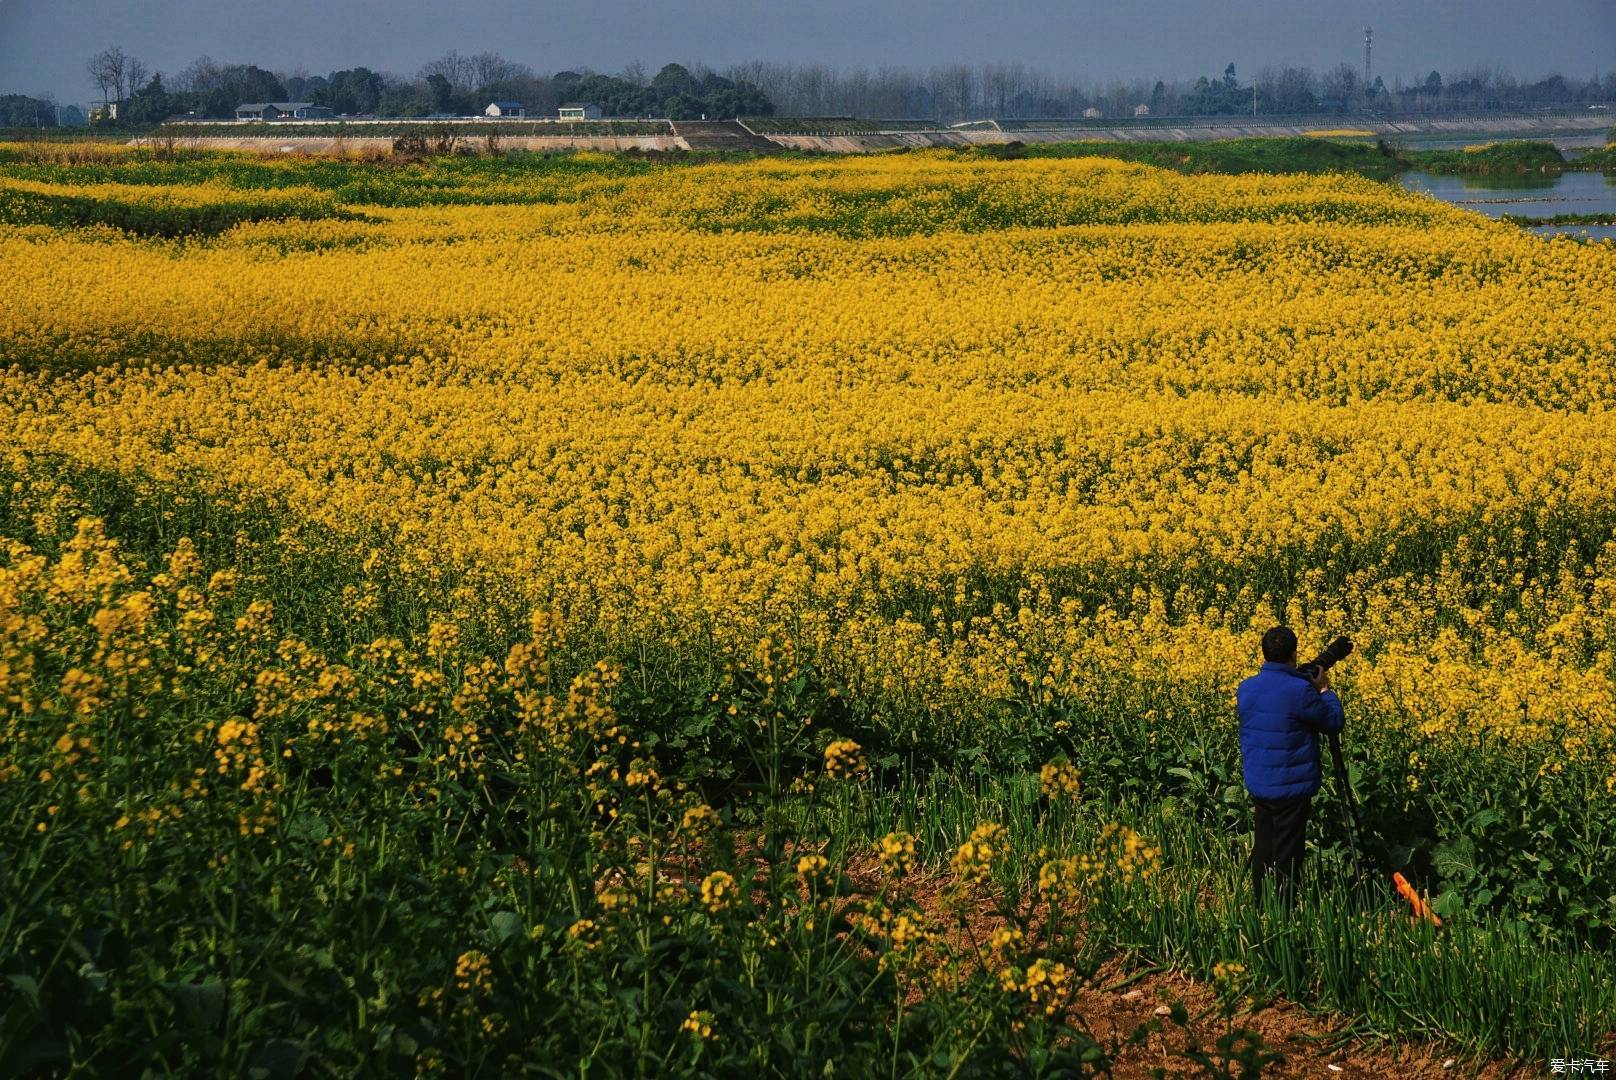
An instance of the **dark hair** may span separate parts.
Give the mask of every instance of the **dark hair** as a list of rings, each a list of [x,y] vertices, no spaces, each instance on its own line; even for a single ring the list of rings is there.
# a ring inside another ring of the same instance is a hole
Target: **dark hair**
[[[1298,642],[1294,631],[1285,626],[1277,626],[1264,633],[1262,640],[1262,653],[1265,661],[1274,662],[1282,662],[1292,660],[1296,654]]]

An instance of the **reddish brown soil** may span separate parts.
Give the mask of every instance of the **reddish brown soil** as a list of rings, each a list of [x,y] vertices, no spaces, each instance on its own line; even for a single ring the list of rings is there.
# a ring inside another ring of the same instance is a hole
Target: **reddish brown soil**
[[[1235,1026],[1257,1031],[1282,1060],[1266,1067],[1264,1078],[1444,1078],[1477,1077],[1492,1080],[1547,1073],[1547,1062],[1535,1069],[1510,1067],[1500,1062],[1477,1062],[1426,1044],[1412,1043],[1397,1047],[1355,1039],[1333,1046],[1327,1039],[1345,1025],[1312,1015],[1292,1003],[1278,1002],[1234,1018]],[[1103,1043],[1125,1039],[1140,1025],[1152,1020],[1157,1007],[1181,1001],[1192,1018],[1190,1030],[1204,1048],[1210,1049],[1223,1029],[1223,1018],[1213,1009],[1214,995],[1207,985],[1170,973],[1146,977],[1115,993],[1089,987],[1079,993],[1074,1010]],[[1170,1076],[1206,1075],[1200,1067],[1174,1054],[1187,1042],[1187,1033],[1164,1018],[1161,1031],[1150,1035],[1143,1044],[1124,1048],[1116,1060],[1114,1075],[1121,1080],[1149,1077],[1159,1067]],[[1101,987],[1117,980],[1102,975],[1094,981]]]
[[[1262,1003],[1249,1002],[1233,1019],[1234,1026],[1260,1033],[1269,1051],[1283,1056],[1263,1069],[1264,1080],[1396,1078],[1400,1080],[1501,1080],[1548,1075],[1548,1062],[1524,1064],[1476,1059],[1430,1041],[1409,1039],[1395,1045],[1387,1041],[1340,1035],[1351,1019],[1311,1013],[1296,1003],[1276,1000]],[[1162,1069],[1167,1076],[1206,1076],[1205,1069],[1181,1055],[1191,1036],[1210,1053],[1226,1022],[1216,1008],[1212,987],[1172,971],[1147,975],[1110,990],[1130,976],[1127,967],[1115,961],[1104,966],[1074,997],[1070,1014],[1076,1026],[1087,1029],[1104,1046],[1121,1046],[1112,1061],[1112,1075],[1120,1080],[1144,1080]],[[984,901],[966,915],[963,926],[940,912],[951,879],[943,872],[912,878],[902,893],[943,925],[956,926],[948,935],[955,947],[984,942],[1004,920]],[[873,858],[857,858],[846,870],[856,892],[872,895],[880,889],[881,873]],[[1187,1030],[1171,1022],[1164,1011],[1175,1003],[1182,1003],[1190,1018]],[[1125,1045],[1141,1024],[1155,1027],[1141,1042]],[[680,877],[688,869],[672,858],[664,871]],[[759,878],[752,883],[761,898],[763,862],[758,858]]]
[[[1261,1075],[1278,1080],[1297,1078],[1374,1078],[1511,1080],[1516,1077],[1547,1075],[1548,1063],[1520,1065],[1497,1061],[1479,1061],[1428,1041],[1408,1040],[1398,1045],[1355,1037],[1333,1038],[1351,1022],[1343,1018],[1314,1015],[1292,1002],[1275,1001],[1257,1006],[1251,1003],[1233,1018],[1234,1026],[1259,1032],[1271,1052],[1284,1058],[1267,1066]],[[1206,1076],[1204,1068],[1180,1055],[1192,1035],[1209,1053],[1225,1029],[1211,986],[1172,972],[1144,976],[1112,992],[1104,989],[1126,980],[1129,971],[1116,962],[1106,965],[1075,997],[1071,1012],[1076,1025],[1088,1029],[1103,1045],[1124,1044],[1139,1026],[1156,1021],[1157,1029],[1140,1044],[1124,1046],[1113,1060],[1113,1075],[1121,1080],[1152,1077],[1159,1068],[1169,1076]],[[907,893],[921,909],[935,914],[949,882],[946,875],[928,875],[914,881]],[[983,943],[1002,921],[985,903],[966,917],[967,929],[956,932],[961,945],[967,937]],[[875,890],[880,875],[872,861],[856,860],[848,875],[862,889]],[[1155,1011],[1181,1002],[1191,1018],[1188,1032]]]

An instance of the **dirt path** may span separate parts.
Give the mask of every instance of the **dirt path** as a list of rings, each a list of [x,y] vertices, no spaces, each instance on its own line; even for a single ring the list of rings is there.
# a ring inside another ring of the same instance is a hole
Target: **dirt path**
[[[1548,1066],[1512,1068],[1500,1062],[1474,1062],[1427,1044],[1411,1042],[1396,1047],[1354,1038],[1333,1045],[1331,1039],[1345,1024],[1327,1022],[1290,1003],[1278,1002],[1234,1018],[1236,1026],[1257,1031],[1272,1050],[1285,1058],[1265,1068],[1264,1078],[1411,1078],[1482,1078],[1490,1080],[1546,1074]],[[1213,1008],[1215,997],[1208,986],[1172,973],[1150,976],[1113,993],[1090,987],[1079,992],[1073,1009],[1102,1043],[1126,1039],[1138,1026],[1154,1019],[1157,1009],[1181,1001],[1192,1018],[1190,1029],[1204,1048],[1211,1048],[1223,1030],[1222,1019]],[[1163,1018],[1163,1032],[1150,1035],[1144,1044],[1128,1047],[1117,1057],[1113,1074],[1121,1080],[1150,1077],[1157,1068],[1169,1075],[1205,1075],[1201,1067],[1176,1054],[1188,1040],[1185,1031]],[[1120,980],[1102,975],[1095,981],[1103,986]]]
[[[1261,1076],[1281,1080],[1296,1078],[1373,1078],[1510,1080],[1548,1075],[1548,1062],[1519,1064],[1466,1058],[1453,1048],[1410,1036],[1397,1044],[1355,1036],[1339,1037],[1352,1023],[1351,1018],[1314,1015],[1296,1003],[1278,999],[1260,1005],[1253,1003],[1234,1017],[1234,1027],[1256,1031],[1281,1060],[1267,1066]],[[1191,1034],[1208,1051],[1224,1030],[1212,986],[1173,971],[1128,980],[1138,967],[1113,959],[1074,995],[1071,1016],[1104,1046],[1125,1042],[1139,1026],[1159,1019],[1159,1029],[1140,1044],[1124,1047],[1113,1061],[1113,1075],[1120,1080],[1143,1080],[1163,1069],[1166,1076],[1206,1076],[1204,1068],[1180,1055]],[[949,880],[946,874],[932,874],[913,881],[905,892],[920,908],[947,923],[939,908]],[[1004,920],[984,904],[965,917],[969,929],[955,932],[955,947],[971,940],[984,943]],[[878,890],[880,873],[871,861],[856,860],[848,875],[863,891]],[[1191,1018],[1187,1031],[1167,1018],[1172,1004],[1181,1002]]]

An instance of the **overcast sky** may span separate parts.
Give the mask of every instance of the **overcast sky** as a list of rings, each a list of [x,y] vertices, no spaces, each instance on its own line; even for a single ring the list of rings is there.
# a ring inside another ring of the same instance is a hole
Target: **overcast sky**
[[[581,65],[611,73],[636,60],[653,70],[668,60],[724,65],[753,59],[875,66],[1016,60],[1083,81],[1126,77],[1175,78],[1220,72],[1232,60],[1244,76],[1267,64],[1298,62],[1322,69],[1344,60],[1361,65],[1363,25],[1375,29],[1375,71],[1388,79],[1488,63],[1530,78],[1554,71],[1581,77],[1616,68],[1616,0],[1136,0],[798,0],[321,0],[0,0],[0,92],[53,93],[63,102],[88,101],[93,92],[83,68],[89,54],[118,43],[153,69],[174,74],[201,53],[219,60],[314,73],[360,65],[407,75],[446,50],[495,51],[545,72]]]

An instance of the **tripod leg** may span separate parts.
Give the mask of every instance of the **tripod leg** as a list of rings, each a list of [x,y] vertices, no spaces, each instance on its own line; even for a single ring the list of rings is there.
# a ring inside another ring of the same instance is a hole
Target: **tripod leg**
[[[1345,805],[1345,818],[1349,841],[1354,853],[1354,860],[1360,879],[1367,879],[1368,873],[1361,841],[1365,828],[1351,787],[1342,752],[1338,735],[1333,733],[1328,736],[1333,767],[1339,791]]]

